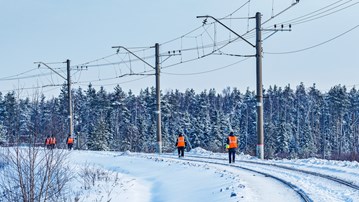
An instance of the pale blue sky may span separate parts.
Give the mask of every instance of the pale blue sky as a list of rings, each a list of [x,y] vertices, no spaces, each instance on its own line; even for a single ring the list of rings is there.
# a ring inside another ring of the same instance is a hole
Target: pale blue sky
[[[107,56],[117,52],[110,47],[118,45],[129,47],[149,47],[157,43],[161,44],[160,51],[163,54],[170,50],[182,50],[182,55],[168,57],[163,55],[162,62],[161,87],[163,91],[174,89],[184,90],[190,87],[199,92],[205,89],[214,88],[219,92],[228,86],[238,88],[243,91],[248,87],[254,91],[256,83],[255,68],[255,57],[226,68],[244,58],[221,55],[212,55],[198,60],[194,59],[212,51],[214,42],[219,47],[223,41],[229,40],[235,36],[218,24],[205,27],[200,27],[203,19],[197,19],[196,15],[210,15],[220,18],[228,15],[247,2],[243,8],[228,17],[243,17],[254,16],[256,12],[261,12],[263,16],[262,22],[277,14],[292,4],[294,0],[238,1],[233,0],[219,1],[197,0],[168,1],[164,0],[149,1],[143,0],[120,1],[110,0],[102,1],[88,0],[64,1],[44,0],[30,1],[26,0],[14,1],[0,0],[0,50],[1,58],[0,91],[6,93],[10,90],[20,89],[20,97],[36,95],[34,89],[25,89],[56,84],[61,84],[63,80],[44,67],[36,69],[35,61],[49,62],[60,62],[70,59],[72,65],[80,64]],[[309,20],[323,15],[327,15],[315,20],[293,25],[291,32],[278,32],[263,42],[264,57],[263,62],[263,84],[265,89],[274,84],[283,87],[289,84],[294,88],[302,81],[309,88],[314,82],[320,90],[325,91],[338,84],[346,85],[349,89],[358,84],[358,63],[359,27],[336,39],[312,49],[296,53],[275,55],[267,53],[300,50],[326,41],[359,25],[359,0],[317,0],[313,1],[303,0],[282,14],[262,26],[271,27],[276,23],[280,23],[305,15],[322,8],[328,7]],[[135,73],[148,72],[150,68],[121,51],[120,54],[90,63],[87,71],[73,71],[73,80],[80,83],[74,84],[75,89],[80,85],[85,90],[88,80],[97,86],[104,85],[108,91],[112,91],[114,84],[118,83],[127,92],[130,88],[137,94],[139,90],[156,85],[154,76],[143,77],[135,76],[113,79],[123,74],[129,73],[130,69]],[[221,21],[240,34],[244,34],[254,26],[254,20],[227,20]],[[254,54],[254,49],[242,42],[228,44],[222,53],[243,54]],[[141,57],[148,57],[145,61],[154,65],[153,48],[135,52]],[[38,90],[48,96],[59,94],[59,87],[45,87]],[[48,64],[64,75],[64,64]],[[95,67],[95,65],[132,60],[121,64]],[[245,36],[251,43],[255,43],[252,32]],[[195,28],[200,28],[188,35],[184,35]],[[179,65],[173,65],[188,60],[193,60]],[[31,71],[14,77],[10,77],[27,71]],[[37,78],[33,75],[46,74]],[[264,33],[263,39],[269,35]],[[203,49],[206,44],[209,48]],[[208,23],[214,22],[209,19]],[[23,79],[28,76],[32,78]]]

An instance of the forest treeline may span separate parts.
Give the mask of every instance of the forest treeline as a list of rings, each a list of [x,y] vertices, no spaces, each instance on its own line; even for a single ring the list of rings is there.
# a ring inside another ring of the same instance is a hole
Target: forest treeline
[[[265,158],[304,158],[313,157],[329,159],[337,159],[358,160],[359,144],[359,92],[354,88],[347,90],[345,86],[338,85],[333,87],[326,93],[321,92],[314,86],[307,88],[302,83],[293,90],[289,85],[283,88],[272,86],[264,90],[264,118]],[[249,90],[242,92],[235,88],[228,88],[218,93],[213,89],[205,90],[197,94],[193,89],[187,89],[184,93],[177,90],[162,92],[161,97],[162,135],[163,151],[174,151],[175,142],[178,132],[184,133],[192,148],[201,147],[207,150],[219,152],[224,151],[225,138],[231,130],[239,137],[239,150],[245,154],[255,155],[257,141],[256,126],[256,93]],[[155,152],[157,147],[156,130],[156,99],[155,88],[146,88],[135,96],[131,91],[125,92],[117,85],[112,92],[108,92],[102,87],[97,90],[90,84],[86,89],[79,88],[72,91],[73,99],[73,112],[75,137],[77,138],[76,147],[83,149],[100,150],[112,150],[142,152]],[[63,86],[58,97],[48,98],[40,94],[31,98],[18,99],[15,91],[0,95],[0,144],[43,144],[46,136],[55,136],[59,142],[58,147],[65,144],[65,140],[68,135],[69,118],[66,86]]]

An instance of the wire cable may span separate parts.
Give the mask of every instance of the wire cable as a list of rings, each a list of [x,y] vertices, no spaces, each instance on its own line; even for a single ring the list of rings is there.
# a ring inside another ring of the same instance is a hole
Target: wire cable
[[[240,63],[246,61],[244,60],[248,60],[250,58],[247,58],[240,60],[231,64],[221,67],[213,69],[206,71],[190,73],[178,73],[162,72],[164,71],[160,72],[163,74],[174,75],[184,76],[185,75],[195,75],[204,74],[220,70],[227,68]]]
[[[356,26],[336,36],[332,38],[318,44],[305,48],[297,50],[292,51],[280,52],[263,52],[266,54],[289,54],[301,52],[318,47],[319,46],[323,45],[332,41],[352,31],[359,27],[359,25],[356,25]]]
[[[120,82],[108,84],[96,85],[98,84],[92,84],[92,86],[106,86],[115,85],[129,83],[140,80],[147,78],[152,75],[146,75],[148,76],[143,76],[143,77],[127,81]],[[87,85],[89,84],[75,84],[81,86]]]
[[[9,76],[4,77],[0,78],[0,80],[6,79],[14,77],[17,77],[22,75],[33,71],[39,69],[37,68],[33,68],[35,69],[31,69],[29,70],[15,75]]]
[[[5,78],[5,77],[0,79],[0,81],[9,81],[18,80],[25,79],[29,79],[42,76],[47,76],[53,74],[51,73],[41,73],[43,74],[38,74],[26,76],[19,77],[13,78]]]
[[[292,25],[302,24],[305,23],[319,19],[330,15],[334,14],[343,10],[345,10],[358,4],[359,4],[359,2],[355,2],[357,3],[354,3],[345,7],[334,11],[320,16],[313,18],[309,18],[308,16],[308,19],[304,20],[306,19],[304,19],[300,21],[293,22]]]
[[[294,18],[290,20],[285,21],[278,24],[290,24],[296,21],[302,20],[303,18],[307,18],[309,15],[309,17],[317,15],[317,13],[323,10],[331,7],[345,0],[341,0],[337,1],[321,8],[313,11],[304,15]],[[336,7],[332,8],[330,9],[333,9],[338,8]],[[353,0],[349,0],[348,2],[349,2]]]

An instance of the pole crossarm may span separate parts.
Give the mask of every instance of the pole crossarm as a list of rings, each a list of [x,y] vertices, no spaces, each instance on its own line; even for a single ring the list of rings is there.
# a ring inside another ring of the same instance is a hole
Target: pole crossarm
[[[43,62],[34,62],[34,64],[40,64],[38,66],[39,68],[41,64],[45,66],[54,72],[58,75],[65,80],[67,80],[67,78],[66,78],[52,68],[45,63]]]
[[[282,24],[282,28],[278,29],[280,28],[276,28],[276,24],[274,29],[262,29],[262,31],[270,31],[274,32],[272,33],[265,38],[264,37],[263,41],[269,38],[275,34],[280,31],[292,31],[291,26],[290,24],[289,29],[284,29]]]
[[[134,56],[146,64],[154,69],[155,69],[155,67],[144,60],[138,56],[134,53],[130,51],[130,50],[123,46],[114,46],[111,48],[117,48],[119,50],[121,48],[125,49],[126,51]]]
[[[206,15],[204,16],[197,16],[197,18],[211,18],[223,26],[230,31],[243,40],[254,48],[257,46],[254,45],[250,42],[237,33],[221,22],[217,19],[212,16]]]

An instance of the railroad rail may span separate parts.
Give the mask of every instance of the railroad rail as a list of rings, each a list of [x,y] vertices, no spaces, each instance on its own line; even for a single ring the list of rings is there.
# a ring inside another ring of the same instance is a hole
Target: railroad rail
[[[313,201],[302,189],[295,185],[281,178],[275,176],[268,173],[263,172],[255,170],[238,165],[232,164],[230,165],[226,163],[223,163],[210,161],[195,159],[188,159],[178,158],[165,154],[162,155],[170,156],[165,158],[177,159],[176,160],[188,161],[204,163],[227,166],[234,167],[245,170],[263,175],[266,177],[269,177],[274,179],[289,187],[290,188],[299,195],[302,200],[306,202],[313,202]],[[196,156],[191,156],[189,157],[198,158],[197,156]]]
[[[311,171],[304,170],[296,168],[289,167],[287,166],[279,165],[272,163],[265,163],[257,162],[242,160],[238,160],[238,162],[241,162],[251,164],[264,165],[271,166],[288,170],[299,172],[327,179],[328,180],[333,181],[351,188],[359,191],[359,186],[357,185],[342,179],[332,176],[324,174]],[[187,155],[188,157],[197,158],[201,158],[219,160],[228,160],[223,158],[209,157],[195,156],[191,155]]]

